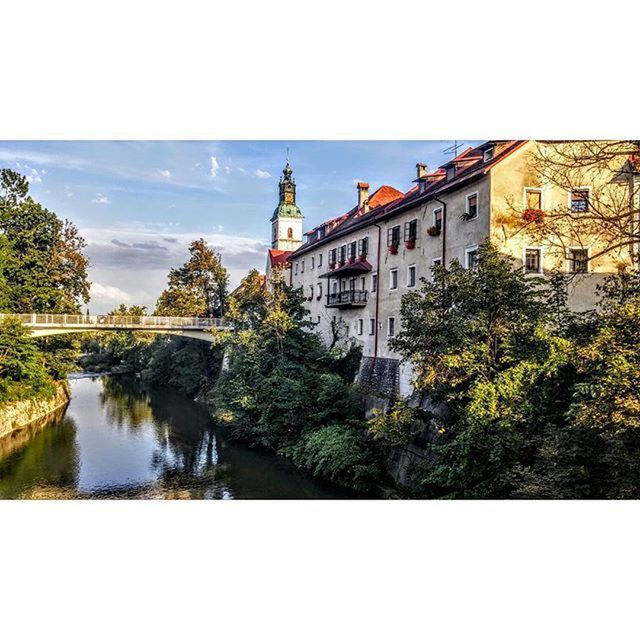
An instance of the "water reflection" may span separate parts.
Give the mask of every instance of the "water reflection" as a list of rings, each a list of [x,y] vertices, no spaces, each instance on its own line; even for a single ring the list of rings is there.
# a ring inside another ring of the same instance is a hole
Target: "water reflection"
[[[72,400],[65,412],[44,424],[19,433],[10,439],[0,440],[0,498],[56,497],[195,498],[217,499],[240,498],[337,498],[355,496],[318,482],[297,471],[289,462],[269,453],[250,449],[225,437],[225,432],[216,426],[205,409],[170,389],[146,389],[132,377],[102,377],[72,379]]]

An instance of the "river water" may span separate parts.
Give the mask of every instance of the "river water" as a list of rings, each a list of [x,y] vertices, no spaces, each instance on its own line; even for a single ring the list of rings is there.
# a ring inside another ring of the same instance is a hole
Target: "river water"
[[[145,389],[130,376],[98,377],[77,377],[70,380],[72,399],[64,411],[31,428],[0,440],[0,498],[110,498],[275,499],[333,499],[357,496],[316,480],[299,471],[288,461],[271,453],[250,448],[226,437],[224,428],[217,425],[203,407],[170,389]]]

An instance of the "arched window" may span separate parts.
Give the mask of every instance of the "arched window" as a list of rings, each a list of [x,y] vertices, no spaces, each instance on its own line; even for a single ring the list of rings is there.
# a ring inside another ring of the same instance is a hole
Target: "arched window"
[[[277,239],[277,230],[275,226],[273,228],[273,241],[275,242]]]
[[[293,230],[290,226],[287,230],[287,238],[289,239],[293,239]]]

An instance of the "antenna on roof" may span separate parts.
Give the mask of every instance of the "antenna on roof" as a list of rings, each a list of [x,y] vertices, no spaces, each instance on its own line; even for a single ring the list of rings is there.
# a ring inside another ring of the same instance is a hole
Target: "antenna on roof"
[[[454,158],[458,155],[458,149],[464,145],[456,140],[454,140],[454,144],[444,150],[443,149],[443,153],[448,154],[453,154]]]

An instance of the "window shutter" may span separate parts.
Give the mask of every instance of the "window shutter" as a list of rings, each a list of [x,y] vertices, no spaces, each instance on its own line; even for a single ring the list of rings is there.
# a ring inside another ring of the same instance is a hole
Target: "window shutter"
[[[387,246],[391,246],[393,243],[393,229],[388,229],[387,232]]]
[[[410,222],[405,222],[404,225],[404,237],[405,241],[409,239],[410,237],[410,230],[411,226]]]

